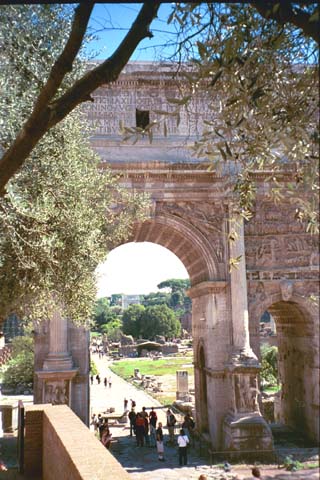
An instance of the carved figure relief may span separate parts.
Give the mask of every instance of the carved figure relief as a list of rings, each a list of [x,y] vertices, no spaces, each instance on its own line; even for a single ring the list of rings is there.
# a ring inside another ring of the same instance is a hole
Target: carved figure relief
[[[256,375],[251,374],[249,375],[244,373],[242,374],[236,374],[234,378],[236,407],[237,412],[241,413],[259,411],[258,400],[258,394],[259,392],[257,384],[257,380]]]
[[[266,295],[263,282],[259,282],[257,286],[256,293],[256,299],[262,302],[263,301],[266,299]]]
[[[280,287],[282,299],[285,301],[289,301],[291,299],[293,292],[293,282],[289,280],[282,280],[280,283]]]
[[[210,232],[214,232],[216,234],[221,234],[223,230],[224,216],[223,209],[219,206],[209,203],[201,203],[201,205],[197,202],[178,202],[176,203],[162,203],[157,205],[159,212],[167,212],[172,215],[178,216],[197,228],[206,235]]]
[[[51,405],[65,404],[69,404],[68,392],[69,382],[66,380],[62,381],[46,382],[45,387],[44,402],[53,404]]]

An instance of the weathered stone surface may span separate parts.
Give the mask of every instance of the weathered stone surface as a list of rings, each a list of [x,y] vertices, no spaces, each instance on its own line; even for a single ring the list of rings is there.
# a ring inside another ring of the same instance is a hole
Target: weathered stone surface
[[[318,308],[309,300],[311,295],[318,296],[319,261],[318,238],[305,233],[304,226],[295,221],[295,207],[287,198],[279,205],[275,205],[266,198],[268,174],[261,172],[253,175],[257,188],[257,198],[254,219],[239,229],[240,243],[229,244],[228,235],[234,215],[230,207],[232,199],[227,175],[207,169],[211,164],[192,157],[187,147],[196,136],[208,111],[208,103],[202,93],[194,102],[191,109],[195,115],[182,114],[179,126],[174,117],[168,117],[168,135],[165,139],[159,131],[155,131],[152,145],[146,137],[134,145],[120,143],[119,123],[136,126],[136,109],[149,110],[151,122],[160,116],[152,110],[168,109],[166,97],[179,97],[180,93],[168,67],[144,63],[128,65],[118,81],[107,87],[100,87],[94,95],[95,101],[87,106],[88,119],[96,124],[92,145],[101,157],[102,167],[107,163],[119,177],[119,182],[126,188],[148,193],[151,198],[150,217],[142,223],[136,224],[128,241],[156,243],[169,249],[182,261],[188,272],[191,284],[190,295],[192,299],[192,331],[194,350],[196,409],[196,423],[201,433],[209,435],[214,449],[233,444],[232,448],[245,448],[256,443],[255,448],[271,447],[272,438],[259,410],[258,378],[260,349],[259,323],[263,313],[268,310],[275,320],[280,358],[279,366],[282,389],[280,397],[280,420],[295,428],[303,429],[313,440],[319,440],[319,324]],[[70,337],[70,353],[79,373],[72,382],[72,396],[85,401],[86,380],[79,380],[88,374],[86,350],[86,342],[76,342]],[[37,368],[41,370],[48,351],[48,331],[37,336]],[[242,256],[238,272],[229,272],[230,255],[238,253]],[[290,173],[286,172],[280,182],[290,180]],[[81,351],[83,360],[80,366]]]

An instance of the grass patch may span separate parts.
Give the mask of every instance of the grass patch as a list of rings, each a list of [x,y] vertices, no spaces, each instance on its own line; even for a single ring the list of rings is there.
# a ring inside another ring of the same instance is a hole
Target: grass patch
[[[170,395],[163,395],[152,392],[148,392],[151,396],[157,400],[164,406],[166,406],[171,407],[173,403],[176,399],[176,397],[174,394]]]
[[[175,375],[177,370],[181,369],[186,370],[188,374],[193,375],[194,371],[193,365],[186,366],[190,360],[183,357],[171,358],[164,358],[155,360],[140,358],[142,359],[124,360],[116,361],[109,367],[112,371],[126,380],[128,380],[134,373],[134,369],[138,368],[142,375],[151,375],[156,376],[171,375]]]
[[[274,386],[269,386],[264,388],[263,391],[266,393],[274,393],[278,392],[281,388],[281,386],[279,385],[272,385]]]

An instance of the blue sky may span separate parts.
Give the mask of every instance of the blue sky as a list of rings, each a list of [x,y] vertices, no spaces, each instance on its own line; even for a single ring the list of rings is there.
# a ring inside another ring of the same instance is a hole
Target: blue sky
[[[90,32],[99,37],[99,39],[94,41],[88,50],[97,53],[95,59],[104,59],[109,57],[117,47],[127,32],[141,8],[141,4],[118,4],[96,4],[93,10],[89,24]],[[169,38],[174,38],[174,32],[175,30],[173,25],[167,25],[167,19],[172,9],[171,4],[162,4],[159,9],[158,18],[153,21],[151,28],[154,34],[154,39],[144,39],[139,45],[131,59],[135,61],[158,60],[164,55],[168,55],[168,48],[165,46]]]

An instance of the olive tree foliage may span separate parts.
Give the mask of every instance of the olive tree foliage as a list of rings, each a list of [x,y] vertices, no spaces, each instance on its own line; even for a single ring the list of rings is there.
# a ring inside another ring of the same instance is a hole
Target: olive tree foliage
[[[94,68],[73,78],[69,83],[70,76],[76,69],[79,52],[83,43],[94,2],[82,2],[72,10],[72,25],[65,21],[65,16],[70,17],[64,7],[53,7],[49,5],[9,7],[3,7],[0,12],[1,25],[6,27],[1,32],[7,31],[9,43],[5,34],[1,35],[0,46],[2,51],[11,56],[10,47],[16,43],[23,46],[24,51],[20,51],[22,60],[28,59],[29,64],[23,62],[23,68],[28,77],[28,82],[36,84],[39,88],[32,99],[31,105],[25,108],[19,121],[14,129],[16,135],[1,144],[3,154],[0,160],[0,195],[4,194],[8,181],[21,167],[38,143],[48,131],[60,122],[81,103],[93,100],[90,94],[100,86],[115,81],[142,39],[152,37],[149,27],[156,15],[160,4],[156,1],[144,3],[130,29],[114,53],[106,60]],[[36,65],[38,60],[44,60],[48,62],[46,72],[39,75]],[[39,20],[39,8],[42,13],[47,12],[43,22]],[[60,36],[61,40],[55,48],[56,33]],[[11,36],[8,26],[12,27],[14,32]],[[50,15],[53,10],[57,11],[57,15]],[[12,76],[9,83],[15,81],[15,76]],[[28,30],[31,24],[32,31]]]
[[[159,120],[147,128],[158,128],[158,123],[163,123],[165,135],[167,115],[175,116],[178,123],[182,109],[199,118],[198,125],[197,139],[191,147],[195,156],[211,162],[211,167],[224,175],[226,182],[226,189],[234,200],[235,206],[245,219],[251,219],[255,208],[256,186],[252,175],[253,171],[265,172],[271,188],[268,194],[276,203],[288,197],[296,207],[296,219],[305,223],[308,232],[317,233],[319,221],[318,216],[318,144],[319,140],[318,121],[319,81],[317,40],[319,31],[319,12],[316,4],[300,5],[281,0],[277,2],[252,2],[245,4],[210,2],[176,4],[168,21],[177,25],[177,37],[171,46],[176,49],[172,59],[178,60],[176,98],[169,98],[167,111],[156,112]],[[198,108],[199,102],[206,105],[206,112],[201,112]],[[281,174],[284,170],[288,175],[285,182]]]
[[[35,320],[47,318],[58,303],[64,314],[79,324],[85,324],[91,316],[96,294],[95,269],[106,257],[107,249],[123,240],[128,234],[133,221],[143,217],[144,198],[119,189],[115,178],[107,170],[99,171],[97,157],[90,147],[86,126],[79,111],[75,111],[40,139],[20,170],[8,184],[6,194],[0,198],[0,318],[4,318],[11,312]],[[34,6],[2,7],[0,11],[2,28],[0,34],[1,56],[0,85],[0,107],[1,115],[0,143],[5,149],[16,137],[18,128],[29,114],[33,102],[43,87],[55,57],[65,41],[70,29],[71,9],[60,6]],[[83,71],[79,62],[60,86],[59,94],[63,94]]]

